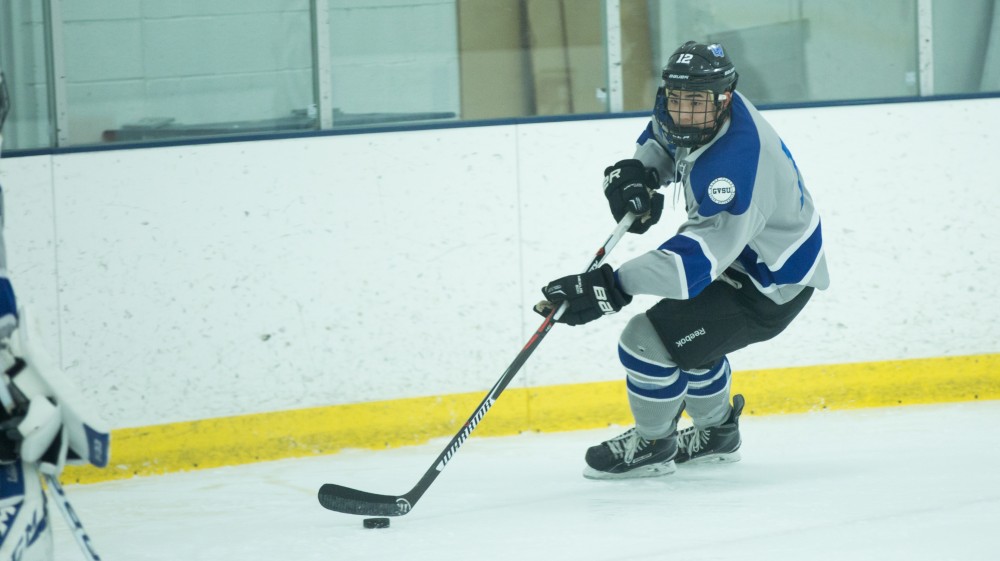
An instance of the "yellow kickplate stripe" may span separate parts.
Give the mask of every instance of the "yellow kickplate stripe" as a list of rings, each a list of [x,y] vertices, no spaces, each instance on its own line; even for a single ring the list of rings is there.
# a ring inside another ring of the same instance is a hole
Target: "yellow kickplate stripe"
[[[105,469],[71,466],[63,474],[66,483],[85,483],[289,458],[329,454],[350,448],[376,449],[418,444],[455,434],[485,396],[482,392],[323,407],[202,420],[112,431],[112,463]],[[1000,354],[816,366],[735,372],[732,392],[746,395],[746,414],[757,415],[942,402],[1000,399]],[[476,430],[475,436],[497,436],[529,431],[554,432],[632,424],[623,381],[507,389]]]

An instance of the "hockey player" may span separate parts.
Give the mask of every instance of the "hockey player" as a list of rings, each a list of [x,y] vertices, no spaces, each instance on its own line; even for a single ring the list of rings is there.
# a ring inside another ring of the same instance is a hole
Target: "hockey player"
[[[636,427],[586,451],[585,478],[615,479],[666,475],[675,471],[675,463],[738,461],[741,442],[738,423],[745,402],[742,395],[730,396],[731,370],[726,354],[778,335],[798,315],[815,290],[829,285],[818,213],[789,150],[753,105],[736,90],[738,73],[721,45],[688,41],[669,56],[656,97],[652,118],[638,139],[634,159],[622,160],[605,170],[604,191],[616,221],[630,212],[638,216],[629,231],[641,235],[659,220],[665,196],[655,191],[664,184],[683,190],[688,218],[670,239],[656,239],[657,248],[624,263],[615,271],[609,264],[585,274],[565,277],[549,283],[536,310],[544,315],[563,301],[569,305],[558,321],[572,325],[584,324],[619,310],[640,293],[664,298],[630,320],[619,339],[619,356],[626,372],[627,395]],[[678,433],[677,421],[685,408],[694,425]]]
[[[57,477],[67,463],[90,463],[99,467],[107,466],[109,456],[109,431],[102,421],[85,407],[82,397],[45,353],[31,329],[24,311],[18,311],[14,292],[6,271],[6,256],[3,235],[3,202],[0,188],[0,561],[28,561],[53,559],[51,527],[41,479],[43,475]],[[0,71],[0,150],[2,150],[2,130],[10,105],[4,77]]]

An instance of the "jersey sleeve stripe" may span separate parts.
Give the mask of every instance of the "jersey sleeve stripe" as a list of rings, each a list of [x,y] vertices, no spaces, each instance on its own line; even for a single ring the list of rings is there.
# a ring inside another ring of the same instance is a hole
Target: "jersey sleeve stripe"
[[[681,234],[671,238],[658,249],[663,252],[677,256],[680,260],[679,267],[682,276],[680,284],[683,288],[685,299],[698,295],[713,279],[712,273],[714,259],[709,257],[700,243],[691,237]]]

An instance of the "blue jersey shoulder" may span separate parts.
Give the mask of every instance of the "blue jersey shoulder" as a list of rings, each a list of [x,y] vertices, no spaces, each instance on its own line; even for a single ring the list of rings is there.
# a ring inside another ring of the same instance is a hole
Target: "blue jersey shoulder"
[[[652,121],[650,121],[637,140],[636,143],[641,146],[651,139],[654,139],[654,132],[652,128]]]
[[[693,194],[699,205],[699,215],[710,217],[725,211],[734,214],[742,214],[748,209],[752,198],[757,169],[760,158],[761,143],[760,136],[750,111],[739,96],[734,96],[728,131],[695,160],[690,177]]]

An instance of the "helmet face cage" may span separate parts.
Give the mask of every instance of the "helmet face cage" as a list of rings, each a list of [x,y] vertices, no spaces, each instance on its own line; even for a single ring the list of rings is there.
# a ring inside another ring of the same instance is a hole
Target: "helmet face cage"
[[[735,67],[725,54],[722,46],[717,44],[705,45],[689,41],[672,54],[662,72],[663,80],[657,94],[653,114],[661,129],[662,141],[681,147],[693,147],[706,144],[716,135],[729,116],[731,104],[731,95],[735,88],[738,77]]]
[[[694,147],[708,143],[718,132],[728,116],[730,108],[728,94],[719,94],[706,90],[668,90],[664,87],[660,87],[657,92],[654,115],[666,137],[668,143],[681,147]],[[677,115],[679,123],[670,113]]]

